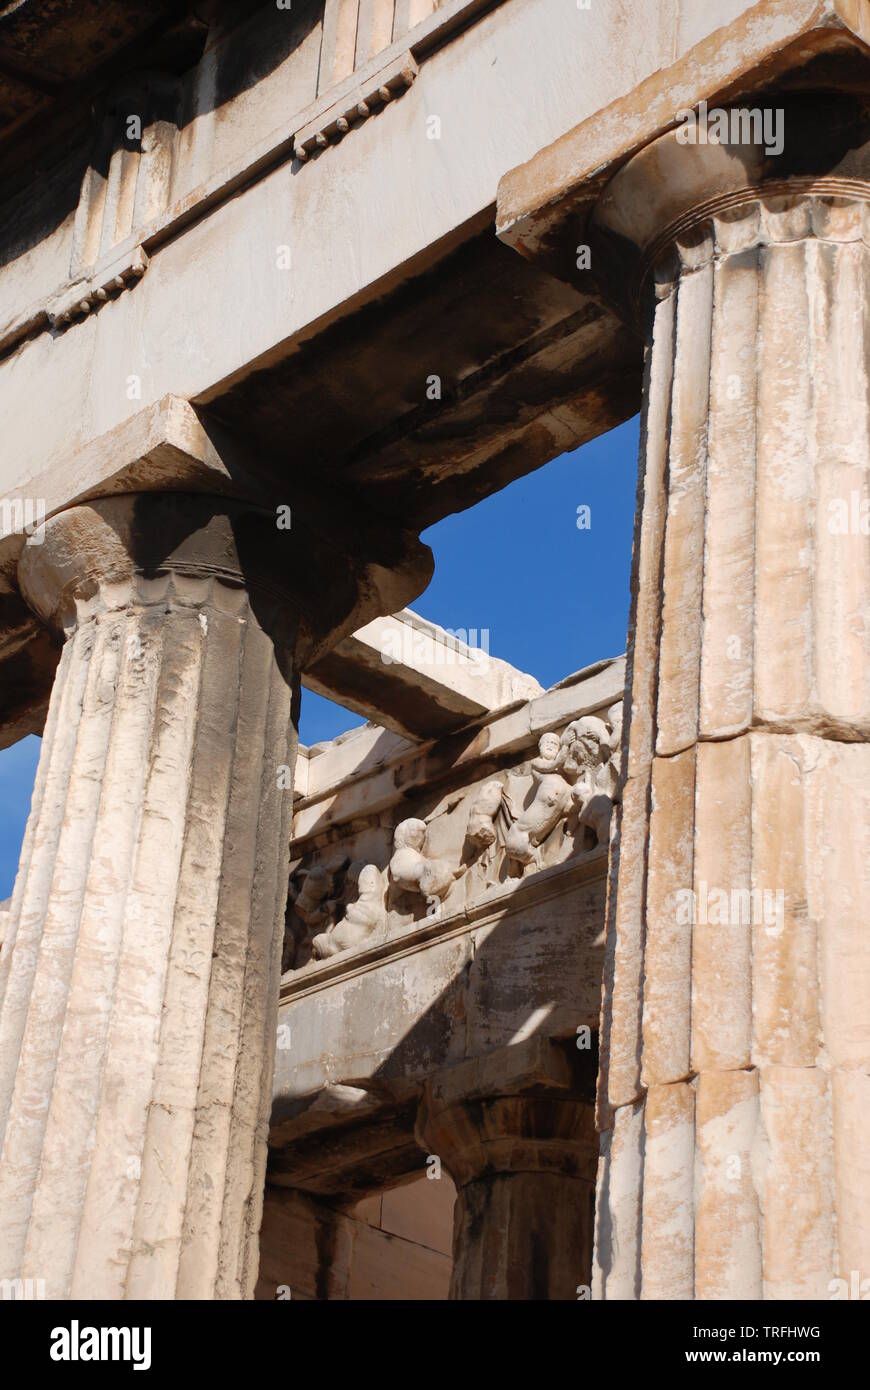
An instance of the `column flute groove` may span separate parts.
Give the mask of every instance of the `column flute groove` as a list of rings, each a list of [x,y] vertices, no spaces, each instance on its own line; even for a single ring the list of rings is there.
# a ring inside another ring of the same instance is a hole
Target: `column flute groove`
[[[870,1119],[870,946],[860,906],[870,898],[870,527],[870,413],[867,290],[870,279],[870,121],[858,102],[846,101],[821,133],[813,103],[787,101],[785,154],[775,173],[758,147],[685,147],[673,133],[652,143],[615,175],[595,210],[592,256],[623,271],[631,245],[649,317],[640,531],[635,547],[625,784],[605,966],[598,1115],[602,1136],[594,1295],[601,1298],[828,1298],[839,1281],[870,1276]],[[823,164],[807,177],[807,150]]]
[[[257,1261],[235,1259],[222,1271],[217,1248],[226,1225],[250,1232],[253,1187],[264,1171],[270,1073],[266,1041],[277,1011],[277,978],[270,964],[281,942],[280,887],[286,882],[290,796],[278,789],[277,768],[292,763],[291,658],[295,633],[292,603],[274,624],[275,596],[265,598],[229,563],[240,521],[230,508],[157,497],[149,503],[121,498],[67,513],[48,524],[44,546],[27,546],[20,566],[22,591],[36,612],[67,637],[46,729],[40,780],[15,896],[12,949],[3,956],[8,979],[0,1031],[21,1046],[5,1049],[0,1172],[0,1245],[4,1277],[42,1278],[51,1297],[236,1297],[249,1295]],[[167,528],[178,544],[153,565],[146,551],[165,546]]]

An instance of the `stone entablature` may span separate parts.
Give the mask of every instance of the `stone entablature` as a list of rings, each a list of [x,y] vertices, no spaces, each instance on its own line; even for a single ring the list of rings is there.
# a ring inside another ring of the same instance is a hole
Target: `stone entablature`
[[[321,760],[309,756],[298,780],[310,789],[296,811],[284,962],[289,978],[322,970],[324,962],[374,950],[436,924],[471,918],[490,908],[506,909],[515,890],[536,873],[601,856],[608,842],[611,812],[618,785],[621,702],[611,697],[622,689],[622,661],[574,677],[539,698],[477,723],[425,751],[386,734],[387,766],[372,770],[370,731],[359,730],[360,764],[335,788],[311,794],[312,771]],[[351,739],[326,752],[340,774],[357,741]],[[452,756],[462,751],[471,755],[455,764]]]
[[[419,1170],[425,1158],[413,1133],[422,1086],[438,1074],[478,1062],[503,1078],[503,1091],[526,1047],[549,1047],[552,1039],[586,1067],[591,1067],[600,1007],[608,854],[596,831],[580,826],[575,801],[538,844],[541,862],[510,867],[506,843],[546,778],[562,775],[534,767],[543,751],[561,756],[577,740],[562,737],[574,725],[595,733],[594,753],[616,743],[611,733],[625,679],[625,659],[621,658],[582,671],[541,695],[490,714],[448,738],[418,746],[370,725],[298,754],[296,776],[300,797],[294,820],[288,941],[309,959],[282,974],[270,1139],[270,1182],[324,1197],[358,1195]],[[423,822],[425,863],[448,862],[449,891],[428,910],[424,895],[391,884],[397,827]],[[317,920],[328,904],[333,923],[343,919],[365,930],[374,915],[381,923],[360,942],[317,960],[309,949],[315,938],[329,933],[329,920]],[[491,821],[480,793],[494,784],[513,802],[515,818],[499,805],[494,842],[477,846],[467,832],[486,842]],[[304,889],[320,867],[335,876],[330,898]],[[615,771],[613,753],[594,768],[610,777]],[[582,777],[564,781],[569,802]]]
[[[325,0],[321,16],[300,14],[293,24],[297,42],[274,72],[261,79],[259,97],[272,100],[268,118],[276,125],[264,139],[261,105],[237,113],[228,131],[211,108],[215,90],[228,80],[223,69],[232,67],[232,49],[251,43],[263,18],[253,16],[249,33],[219,30],[190,76],[145,72],[125,79],[106,97],[85,172],[72,229],[68,279],[48,295],[9,316],[0,311],[0,356],[31,336],[69,328],[142,279],[154,249],[214,208],[268,168],[292,159],[305,161],[401,96],[415,81],[419,59],[483,6],[476,0],[363,0]]]
[[[24,849],[0,958],[0,1283],[46,1274],[49,1296],[232,1297],[251,1294],[269,1137],[269,1179],[322,1247],[331,1229],[320,1210],[442,1162],[457,1187],[452,1297],[572,1297],[591,1276],[594,1071],[600,1144],[594,1298],[860,1297],[870,1265],[870,1074],[868,574],[863,518],[870,467],[867,358],[870,12],[856,0],[660,0],[655,27],[626,23],[625,6],[553,6],[550,0],[448,0],[393,53],[384,46],[437,0],[302,0],[300,41],[281,48],[275,6],[243,57],[217,28],[161,139],[145,109],[139,151],[117,149],[114,127],[94,166],[107,70],[61,92],[98,119],[23,145],[3,168],[32,169],[0,210],[0,414],[15,420],[2,469],[11,521],[0,536],[0,738],[35,725],[55,638],[64,637]],[[641,328],[647,343],[622,776],[618,779],[616,665],[511,704],[444,682],[440,714],[395,711],[425,664],[412,653],[375,692],[383,618],[421,592],[429,572],[417,533],[636,411]],[[395,739],[370,731],[299,759],[300,808],[291,812],[300,671],[336,680],[366,651],[363,703],[388,698]],[[734,118],[749,100],[784,122],[784,139],[682,142],[687,104]],[[292,830],[291,970],[280,976]],[[291,546],[272,530],[275,508],[295,512]],[[546,76],[541,101],[516,102],[531,73]],[[731,921],[706,913],[709,887],[731,902]],[[17,521],[35,504],[47,525],[39,540]],[[777,920],[732,905],[775,899]],[[0,31],[38,0],[0,8]],[[98,176],[75,211],[89,154]],[[357,73],[360,51],[388,66]],[[419,342],[439,374],[422,377]]]

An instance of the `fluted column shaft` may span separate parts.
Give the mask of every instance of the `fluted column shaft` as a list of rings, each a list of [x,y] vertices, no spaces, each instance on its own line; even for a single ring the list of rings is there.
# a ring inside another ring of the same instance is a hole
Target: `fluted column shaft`
[[[290,822],[290,797],[279,789],[277,768],[293,758],[292,657],[262,628],[240,574],[176,556],[174,565],[150,577],[122,566],[75,581],[75,600],[55,685],[0,970],[0,1261],[4,1275],[44,1279],[49,1297],[234,1297],[250,1292],[264,1171]],[[62,530],[103,524],[88,508],[64,515],[23,561],[25,594],[63,599],[67,573],[50,572]]]
[[[604,237],[626,229],[625,208],[648,187],[687,190],[706,156],[713,164],[711,182],[693,207],[670,208],[671,226],[640,231],[638,281],[651,303],[630,637],[628,746],[605,969],[599,1111],[603,1142],[599,1176],[595,1296],[606,1298],[830,1298],[838,1280],[870,1277],[870,688],[870,181],[853,148],[848,172],[757,183],[745,152],[681,150],[670,135],[617,177],[599,215]]]
[[[231,1298],[252,1296],[256,1276],[287,888],[299,664],[330,637],[403,603],[425,582],[427,551],[400,532],[368,536],[374,560],[342,558],[321,539],[277,528],[274,513],[216,499],[155,494],[102,500],[63,512],[26,545],[17,571],[23,598],[48,627],[64,640],[0,966],[0,1277],[42,1279],[49,1298]]]

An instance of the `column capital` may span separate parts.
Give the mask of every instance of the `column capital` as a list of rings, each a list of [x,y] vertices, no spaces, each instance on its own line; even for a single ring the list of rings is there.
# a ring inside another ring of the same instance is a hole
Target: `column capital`
[[[795,241],[811,236],[836,242],[870,240],[870,111],[866,99],[849,93],[787,92],[772,90],[749,95],[741,103],[700,105],[679,114],[677,125],[638,151],[615,173],[597,199],[589,229],[595,273],[606,296],[627,316],[640,321],[653,283],[660,297],[683,270],[694,270],[713,259],[773,243]]]
[[[332,542],[293,517],[288,528],[279,527],[276,511],[221,497],[171,492],[149,492],[94,499],[55,514],[23,546],[17,569],[18,583],[27,605],[45,625],[61,636],[98,614],[169,603],[184,607],[212,603],[231,612],[245,594],[259,623],[279,646],[294,646],[303,662],[370,617],[401,605],[424,586],[432,565],[428,549],[399,527],[384,535],[366,535],[366,557],[353,554],[347,536]]]
[[[594,1055],[577,1050],[573,1039],[561,1041],[535,1036],[434,1076],[425,1086],[416,1124],[416,1141],[440,1157],[458,1187],[454,1220],[454,1260],[450,1297],[456,1299],[576,1299],[578,1289],[589,1286],[592,1237],[593,1185],[598,1150],[594,1125]]]
[[[418,1113],[416,1132],[418,1143],[441,1158],[458,1188],[486,1176],[549,1171],[588,1179],[598,1154],[592,1107],[594,1074],[582,1075],[582,1059],[577,1064],[570,1054],[572,1043],[560,1044],[544,1038],[533,1038],[524,1043],[503,1048],[484,1059],[464,1063],[427,1080]]]
[[[270,513],[224,499],[168,493],[151,493],[98,499],[62,511],[46,522],[43,535],[32,535],[22,549],[17,575],[23,596],[34,613],[49,627],[65,632],[96,614],[169,600],[202,602],[205,587],[249,588],[277,597],[281,592],[274,519]]]

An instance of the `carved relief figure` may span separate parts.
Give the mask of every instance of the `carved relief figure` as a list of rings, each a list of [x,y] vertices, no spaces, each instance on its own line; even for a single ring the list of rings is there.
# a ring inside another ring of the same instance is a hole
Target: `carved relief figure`
[[[596,716],[588,715],[571,722],[562,733],[561,745],[564,750],[564,760],[563,767],[578,775],[583,772],[601,765],[609,759],[611,750],[611,734],[606,723]]]
[[[315,936],[312,945],[314,959],[321,960],[376,940],[386,926],[383,876],[375,864],[354,865],[348,870],[348,883],[356,888],[356,900],[347,904],[344,917],[326,931]]]
[[[455,879],[464,872],[464,866],[455,867],[446,860],[425,857],[424,848],[427,828],[425,821],[415,818],[410,818],[399,823],[394,832],[394,850],[389,867],[392,882],[398,887],[408,892],[424,895],[427,906],[427,916],[436,916]]]
[[[597,844],[608,843],[614,796],[616,791],[616,770],[611,759],[611,733],[604,721],[594,716],[585,716],[571,723],[562,736],[563,743],[570,749],[569,757],[572,764],[578,768],[579,774],[572,788],[572,798],[578,810],[578,824],[592,829]]]
[[[315,933],[324,931],[332,922],[336,903],[329,901],[333,886],[333,875],[322,865],[315,865],[309,869],[299,870],[290,883],[282,971],[305,964],[307,956],[306,947]]]
[[[501,808],[503,800],[503,791],[502,782],[492,781],[485,784],[479,791],[471,807],[466,832],[467,838],[480,849],[485,849],[493,845],[497,839],[497,831],[495,823],[495,817]]]
[[[476,852],[476,861],[482,874],[483,886],[488,887],[494,882],[496,865],[509,825],[504,789],[501,781],[494,780],[482,785],[471,805],[466,830],[466,838]]]
[[[563,774],[565,751],[558,735],[546,732],[539,741],[539,757],[531,762],[530,771],[536,787],[532,803],[515,819],[506,836],[506,850],[508,859],[521,867],[523,874],[531,867],[541,868],[540,846],[571,807],[571,786]]]
[[[558,770],[563,757],[561,740],[558,734],[554,732],[545,732],[538,741],[539,756],[531,762],[531,774],[538,780],[544,775]]]
[[[504,776],[492,778],[474,790],[440,802],[438,816],[447,818],[446,838],[454,847],[449,856],[427,853],[428,822],[411,817],[396,825],[388,870],[360,860],[349,867],[342,888],[336,886],[349,861],[300,870],[291,884],[284,969],[295,968],[373,943],[388,933],[392,907],[388,888],[424,898],[427,918],[437,917],[455,882],[464,877],[464,896],[472,899],[509,877],[518,878],[608,842],[614,798],[618,795],[619,760],[614,751],[620,744],[622,705],[617,702],[608,712],[608,722],[592,714],[576,718],[559,734],[550,730],[541,735],[536,756],[516,774],[527,798],[531,780],[531,801],[517,811]],[[458,805],[468,809],[453,832],[449,819]],[[399,906],[398,915],[408,924],[407,908]]]
[[[621,769],[622,738],[623,732],[623,701],[618,701],[608,711],[608,717],[612,731],[610,736],[611,750],[610,764],[613,769],[614,777],[614,790],[618,785]]]

